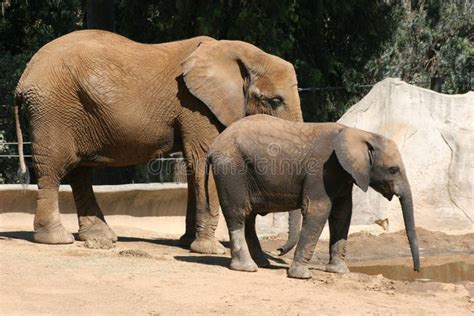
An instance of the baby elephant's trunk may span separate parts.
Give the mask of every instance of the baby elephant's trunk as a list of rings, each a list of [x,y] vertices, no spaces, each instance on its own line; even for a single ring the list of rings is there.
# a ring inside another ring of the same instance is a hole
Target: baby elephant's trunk
[[[419,252],[416,233],[415,226],[414,216],[413,203],[411,191],[409,185],[407,185],[405,190],[399,194],[399,198],[402,210],[405,226],[406,232],[410,246],[414,266],[414,270],[419,272],[420,267]]]

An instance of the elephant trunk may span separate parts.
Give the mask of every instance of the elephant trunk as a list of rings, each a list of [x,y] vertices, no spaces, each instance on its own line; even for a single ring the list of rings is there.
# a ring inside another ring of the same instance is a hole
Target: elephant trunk
[[[284,245],[277,249],[280,251],[279,256],[282,256],[289,252],[296,244],[298,242],[300,230],[301,229],[302,217],[301,210],[299,209],[295,209],[297,210],[290,211],[289,214],[289,232],[288,239],[285,245]]]
[[[420,266],[418,245],[415,227],[414,214],[414,210],[412,196],[410,187],[407,183],[406,189],[400,194],[399,193],[399,198],[402,210],[406,232],[410,246],[415,271],[419,272]]]

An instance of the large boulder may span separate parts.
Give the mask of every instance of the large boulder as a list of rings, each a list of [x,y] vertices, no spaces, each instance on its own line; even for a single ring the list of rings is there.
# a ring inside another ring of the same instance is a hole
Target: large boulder
[[[387,79],[375,85],[363,99],[348,110],[339,121],[343,124],[383,135],[395,141],[402,155],[412,189],[414,200],[416,225],[427,229],[455,233],[473,230],[474,210],[473,196],[474,186],[474,93],[470,92],[462,95],[446,95],[405,83],[398,79]],[[396,198],[390,202],[371,189],[365,194],[356,186],[353,193],[354,206],[352,225],[365,225],[386,223],[388,218],[388,229],[392,231],[404,228],[400,205]]]

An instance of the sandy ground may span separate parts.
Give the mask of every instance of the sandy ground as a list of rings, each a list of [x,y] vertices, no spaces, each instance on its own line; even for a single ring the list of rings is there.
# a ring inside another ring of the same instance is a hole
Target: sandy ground
[[[286,271],[291,260],[291,253],[281,259],[273,253],[283,243],[284,239],[263,239],[262,244],[271,257],[272,267],[252,274],[228,270],[229,254],[214,256],[194,254],[180,247],[173,237],[125,225],[112,227],[121,237],[112,249],[89,249],[80,241],[70,245],[42,245],[31,242],[32,218],[24,217],[13,225],[0,220],[0,314],[196,314],[333,314],[437,314],[464,315],[474,313],[474,282],[466,281],[451,283],[428,282],[424,280],[411,282],[391,280],[379,275],[352,273],[343,275],[326,273],[320,270],[327,259],[327,241],[320,241],[312,263],[313,279],[304,281],[286,278]],[[349,240],[348,262],[352,268],[377,264],[411,265],[406,237],[400,232],[377,236],[361,233],[353,234]],[[474,265],[474,234],[455,236],[418,229],[423,269],[446,263],[463,261]]]

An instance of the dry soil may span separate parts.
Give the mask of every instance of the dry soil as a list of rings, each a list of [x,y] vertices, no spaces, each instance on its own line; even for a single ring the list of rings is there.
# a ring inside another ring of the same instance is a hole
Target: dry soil
[[[0,314],[230,314],[257,314],[261,315],[306,314],[435,314],[466,315],[474,312],[474,282],[441,283],[423,280],[411,282],[387,279],[381,275],[369,275],[358,273],[332,274],[321,271],[327,258],[327,241],[320,241],[312,263],[313,278],[309,281],[286,278],[286,271],[291,260],[291,253],[282,258],[275,255],[275,251],[285,240],[281,238],[261,240],[264,248],[271,257],[272,267],[253,273],[229,271],[229,250],[225,255],[215,256],[195,254],[179,246],[175,236],[166,236],[134,227],[124,226],[111,227],[121,236],[112,249],[90,249],[80,240],[70,245],[44,245],[31,242],[31,217],[20,221],[12,222],[0,221]],[[377,235],[377,237],[362,233],[352,235],[349,240],[348,262],[353,267],[381,264],[412,265],[404,232]],[[474,234],[455,236],[418,229],[423,268],[445,263],[463,261],[474,265]]]

